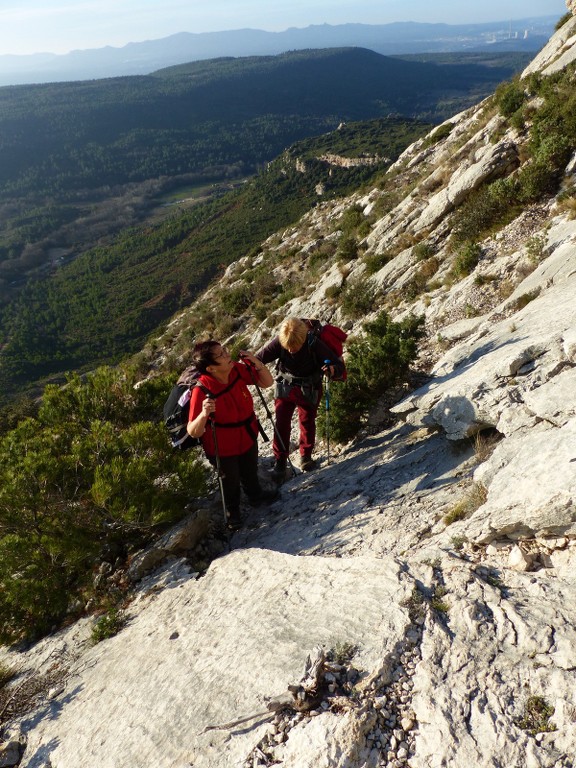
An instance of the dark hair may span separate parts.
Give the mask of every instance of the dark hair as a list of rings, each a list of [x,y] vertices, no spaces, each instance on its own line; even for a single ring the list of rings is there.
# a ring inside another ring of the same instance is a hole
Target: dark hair
[[[192,358],[193,362],[201,374],[205,374],[208,366],[215,364],[215,360],[213,354],[214,348],[220,346],[220,342],[213,340],[200,342],[195,345],[192,352]]]

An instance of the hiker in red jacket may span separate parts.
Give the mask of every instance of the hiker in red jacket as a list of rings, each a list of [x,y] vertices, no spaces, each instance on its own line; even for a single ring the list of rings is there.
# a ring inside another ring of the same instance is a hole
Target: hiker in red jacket
[[[258,457],[257,439],[260,427],[254,412],[253,400],[247,385],[255,383],[264,388],[272,386],[273,378],[266,366],[253,355],[247,352],[241,352],[242,362],[234,362],[226,348],[216,341],[206,341],[195,345],[193,352],[193,361],[201,374],[192,392],[187,430],[190,436],[200,438],[207,457],[215,467],[219,458],[228,525],[233,531],[241,528],[240,499],[242,486],[251,505],[256,506],[277,496],[277,489],[270,491],[261,489],[257,471]],[[211,418],[215,419],[216,435],[216,445],[210,423]]]
[[[323,341],[310,332],[307,325],[302,319],[291,317],[282,322],[279,334],[256,353],[256,358],[264,365],[278,359],[275,392],[275,404],[276,426],[273,445],[275,461],[272,475],[282,480],[286,473],[292,417],[297,407],[298,411],[300,433],[299,440],[300,468],[304,471],[315,469],[316,463],[312,457],[316,433],[316,417],[322,394],[322,375],[337,376],[342,374],[343,364]],[[325,364],[324,360],[330,360],[330,365]]]

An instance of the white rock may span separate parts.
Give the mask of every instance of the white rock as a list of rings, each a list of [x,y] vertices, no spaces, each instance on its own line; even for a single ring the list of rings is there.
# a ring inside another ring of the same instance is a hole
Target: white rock
[[[508,566],[518,571],[528,571],[532,564],[532,558],[517,545],[515,545],[510,552],[508,559]]]

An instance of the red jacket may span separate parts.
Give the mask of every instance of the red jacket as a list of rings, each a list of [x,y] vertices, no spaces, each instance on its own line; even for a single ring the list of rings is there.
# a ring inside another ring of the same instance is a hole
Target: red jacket
[[[220,456],[234,456],[243,454],[251,448],[258,435],[258,424],[255,416],[252,395],[245,384],[254,382],[245,364],[236,362],[225,385],[208,374],[202,374],[197,381],[215,396],[215,417],[218,451]],[[206,396],[201,386],[195,386],[192,392],[190,404],[189,421],[193,420],[200,414],[202,403]],[[215,456],[212,428],[209,420],[201,440],[204,449],[208,457]]]

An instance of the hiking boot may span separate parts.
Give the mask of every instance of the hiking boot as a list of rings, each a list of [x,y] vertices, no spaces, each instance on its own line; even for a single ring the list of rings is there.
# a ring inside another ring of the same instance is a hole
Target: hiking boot
[[[281,480],[285,478],[287,466],[287,458],[278,458],[275,462],[273,467],[271,473],[274,479]]]
[[[306,472],[314,470],[317,466],[317,461],[306,455],[301,455],[299,465],[302,471]]]
[[[241,515],[239,510],[227,510],[226,513],[227,528],[231,531],[237,531],[241,529],[242,525],[242,520]]]

